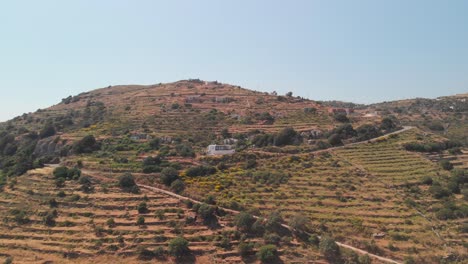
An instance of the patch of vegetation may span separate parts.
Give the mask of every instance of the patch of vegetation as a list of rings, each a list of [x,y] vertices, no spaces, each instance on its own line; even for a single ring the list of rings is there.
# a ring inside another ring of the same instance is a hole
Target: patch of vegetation
[[[211,166],[210,166],[198,165],[200,166],[195,166],[190,168],[186,170],[185,174],[190,177],[205,176],[207,176],[216,173],[216,168]]]
[[[79,154],[87,153],[91,153],[93,152],[101,149],[101,145],[98,143],[93,135],[88,135],[83,138],[79,141],[74,144],[72,149],[74,153]]]
[[[177,258],[179,258],[187,255],[190,253],[189,244],[189,243],[185,238],[181,237],[176,237],[169,242],[169,254]]]
[[[128,173],[126,173],[119,177],[119,181],[118,183],[120,187],[123,191],[134,193],[139,193],[139,189],[132,174]]]

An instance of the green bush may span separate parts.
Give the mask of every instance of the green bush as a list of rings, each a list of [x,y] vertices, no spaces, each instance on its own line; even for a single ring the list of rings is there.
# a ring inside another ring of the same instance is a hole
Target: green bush
[[[189,244],[189,243],[185,238],[181,237],[176,237],[169,242],[169,253],[173,256],[179,258],[189,254],[190,253]]]
[[[451,194],[449,190],[445,188],[442,187],[439,182],[433,182],[432,186],[429,188],[429,192],[433,195],[434,198],[439,199],[450,196]]]
[[[215,173],[216,173],[216,168],[211,166],[207,166],[199,165],[200,166],[195,166],[190,168],[186,170],[186,175],[190,177],[205,176],[211,175]]]
[[[443,159],[445,160],[441,160],[440,162],[440,166],[445,170],[451,170],[453,169],[453,165],[451,164],[449,160]]]
[[[72,149],[74,153],[78,154],[87,153],[91,153],[95,151],[100,150],[101,147],[99,143],[98,143],[93,135],[87,135],[73,145]]]
[[[125,173],[125,174],[119,177],[119,185],[122,190],[129,192],[138,193],[138,187],[132,174],[128,173]]]
[[[53,174],[56,179],[57,179],[61,178],[65,180],[78,179],[81,175],[81,170],[77,169],[79,168],[73,168],[69,169],[66,167],[62,166],[54,169]]]
[[[153,139],[148,143],[149,147],[153,150],[155,150],[159,149],[159,148],[161,144],[160,139],[158,138],[154,138],[156,139]]]
[[[381,130],[384,130],[388,132],[393,130],[396,129],[397,126],[396,125],[392,119],[388,117],[384,117],[382,121],[380,126]]]
[[[278,245],[280,243],[281,239],[282,238],[278,235],[274,233],[267,233],[269,234],[265,234],[263,238],[266,244],[273,244]]]
[[[184,144],[179,144],[175,146],[175,149],[178,155],[184,157],[195,157],[195,153],[190,145]]]
[[[279,211],[275,211],[271,213],[269,213],[271,214],[267,217],[265,225],[266,229],[273,232],[277,232],[281,227],[281,225],[283,221],[283,219],[280,212]]]
[[[26,212],[22,210],[12,210],[11,214],[12,213],[14,217],[14,221],[18,224],[20,224],[20,225],[29,223],[30,221],[29,217],[28,217]]]
[[[279,146],[290,145],[300,143],[300,136],[293,128],[289,127],[287,127],[282,130],[275,135],[274,140],[274,144],[275,146]]]
[[[249,255],[252,251],[253,249],[253,245],[252,243],[240,242],[238,246],[238,253],[242,256],[240,257],[245,257]]]
[[[425,176],[421,181],[422,184],[428,185],[432,185],[433,181],[433,179],[429,176]]]
[[[198,214],[206,221],[204,222],[209,221],[214,218],[215,218],[214,211],[215,213],[215,210],[213,206],[203,203],[202,203],[198,209]]]
[[[179,174],[178,171],[173,168],[169,167],[168,168],[164,168],[161,172],[161,176],[160,177],[161,183],[165,184],[166,186],[170,186],[173,182],[179,178]]]
[[[46,124],[40,132],[39,135],[40,138],[45,138],[50,137],[56,134],[56,132],[55,128],[53,124],[49,122],[49,123]]]
[[[336,134],[332,134],[328,139],[328,143],[332,146],[338,146],[343,144],[341,139],[340,135]]]
[[[301,231],[306,231],[306,227],[308,220],[304,215],[300,213],[295,213],[297,214],[293,215],[289,221],[289,227],[290,225],[293,229]]]
[[[255,221],[255,219],[250,213],[244,212],[240,212],[235,218],[234,222],[237,228],[242,231],[244,232],[248,232],[252,229],[251,228]]]
[[[314,234],[313,234],[309,237],[308,242],[314,246],[318,247],[320,242],[320,240],[318,236]]]
[[[258,182],[262,184],[267,184],[269,185],[287,183],[290,177],[290,175],[282,173],[283,172],[267,171],[255,171],[254,173],[250,172],[246,175],[251,176],[252,182],[256,183]]]
[[[319,245],[320,252],[324,255],[325,259],[332,263],[335,263],[339,261],[341,257],[341,253],[339,247],[336,243],[331,237],[325,236],[324,236],[320,242]]]
[[[145,218],[143,216],[139,216],[136,222],[137,225],[141,225],[140,226],[145,224]]]
[[[142,202],[138,205],[137,209],[138,213],[143,214],[147,213],[148,211],[147,205],[146,202]]]
[[[171,190],[176,193],[180,193],[185,189],[185,185],[183,181],[179,179],[178,179],[174,181],[173,181],[170,186]]]
[[[107,224],[109,228],[115,227],[116,224],[114,219],[112,218],[111,218],[107,220],[106,223]]]
[[[358,142],[359,141],[363,141],[378,137],[379,135],[380,137],[381,133],[379,129],[372,125],[366,124],[361,126],[356,129]]]
[[[257,258],[263,263],[270,263],[274,261],[277,257],[277,249],[275,245],[267,245],[260,247],[260,248],[256,255],[257,255]]]

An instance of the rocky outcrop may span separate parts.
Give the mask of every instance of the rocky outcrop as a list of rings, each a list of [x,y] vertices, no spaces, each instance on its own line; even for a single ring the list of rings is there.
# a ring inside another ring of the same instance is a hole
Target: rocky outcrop
[[[51,156],[60,155],[65,146],[66,146],[59,136],[55,136],[57,137],[51,137],[40,140],[37,144],[34,151],[34,155],[39,156]]]

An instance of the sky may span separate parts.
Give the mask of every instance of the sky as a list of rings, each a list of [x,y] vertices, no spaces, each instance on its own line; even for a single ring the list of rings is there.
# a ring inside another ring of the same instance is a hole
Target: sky
[[[192,78],[232,84],[259,91],[276,91],[281,94],[291,91],[296,95],[318,100],[338,100],[367,103],[417,97],[434,97],[468,92],[468,1],[372,0],[316,0],[239,0],[233,1],[195,0],[68,0],[17,0],[0,2],[0,121],[58,103],[62,98],[109,85],[163,83]]]

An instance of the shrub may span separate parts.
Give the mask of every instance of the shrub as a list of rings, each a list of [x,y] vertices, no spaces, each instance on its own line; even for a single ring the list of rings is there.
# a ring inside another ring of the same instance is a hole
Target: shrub
[[[307,222],[307,217],[299,213],[298,213],[291,217],[291,218],[289,221],[289,226],[296,230],[305,231]]]
[[[179,144],[175,146],[175,149],[178,154],[179,155],[183,157],[195,157],[195,153],[190,145],[183,144]]]
[[[169,253],[173,256],[178,258],[189,254],[190,253],[189,244],[189,243],[185,238],[181,237],[179,237],[172,239],[169,243]]]
[[[174,191],[176,193],[180,193],[185,189],[185,185],[183,181],[179,179],[176,180],[172,182],[170,187],[172,191]]]
[[[56,224],[55,217],[56,219],[56,214],[53,213],[55,212],[48,212],[43,218],[43,223],[48,226],[55,226]]]
[[[167,253],[165,249],[161,246],[157,247],[153,252],[154,256],[158,258],[163,258],[166,254]]]
[[[30,222],[30,220],[25,211],[21,210],[13,210],[12,213],[14,216],[14,221],[18,224],[26,224]]]
[[[427,185],[432,185],[433,181],[433,180],[430,176],[426,176],[422,179],[421,183]]]
[[[111,218],[107,220],[106,223],[107,224],[109,228],[115,227],[116,224],[114,219],[112,218]]]
[[[378,136],[382,135],[381,134],[378,128],[372,125],[366,124],[361,126],[356,129],[357,134],[357,138],[359,141],[363,141],[378,137]]]
[[[75,194],[71,196],[70,196],[68,200],[71,202],[75,202],[81,199],[81,196],[79,194]]]
[[[198,209],[198,214],[206,221],[204,222],[209,221],[215,217],[214,212],[214,207],[204,203],[203,204],[202,203]]]
[[[87,153],[91,153],[100,149],[101,147],[99,143],[98,143],[93,135],[87,135],[73,145],[72,149],[74,153],[78,154]]]
[[[263,223],[261,219],[257,219],[252,226],[251,231],[255,234],[261,236],[264,234],[265,230],[264,224]]]
[[[409,151],[426,152],[440,152],[444,150],[452,148],[459,147],[460,145],[459,143],[450,141],[445,141],[447,142],[439,142],[427,143],[411,142],[404,144],[404,148]]]
[[[65,179],[63,178],[59,178],[55,179],[55,184],[57,188],[61,188],[65,186]]]
[[[338,261],[341,257],[340,249],[339,248],[335,241],[330,237],[326,236],[324,237],[323,237],[319,244],[319,247],[320,251],[324,256],[327,260],[333,263],[338,262]]]
[[[66,167],[62,166],[54,169],[53,174],[56,179],[63,178],[61,179],[67,180],[74,179],[78,179],[81,175],[81,170],[77,169],[79,168],[73,168],[69,169]]]
[[[79,183],[82,184],[91,184],[91,178],[87,176],[81,176],[78,180]]]
[[[278,235],[274,233],[268,233],[270,234],[265,234],[264,237],[263,237],[266,244],[273,244],[278,245],[281,240],[281,237]]]
[[[328,143],[333,146],[337,146],[342,145],[342,141],[340,135],[336,134],[332,134],[328,139]]]
[[[445,160],[441,160],[440,162],[440,166],[445,170],[451,170],[453,169],[453,165],[451,164],[449,160],[443,159]]]
[[[147,205],[146,202],[143,202],[139,204],[137,208],[138,213],[143,214],[147,213],[148,211]]]
[[[339,122],[346,123],[348,123],[350,121],[346,114],[344,113],[337,113],[334,115],[334,119]]]
[[[50,137],[56,134],[56,132],[55,128],[52,123],[51,124],[50,122],[46,124],[40,132],[39,135],[40,138],[45,138]]]
[[[436,182],[433,182],[432,186],[429,188],[429,192],[437,199],[439,199],[450,196],[451,194],[449,191],[441,186],[440,183]]]
[[[125,174],[119,177],[119,185],[122,190],[129,192],[134,192],[136,187],[136,190],[138,190],[135,180],[132,174],[128,173],[125,173]]]
[[[206,166],[201,165],[193,167],[192,167],[188,169],[187,168],[186,175],[190,177],[205,176],[210,175],[216,173],[216,168],[215,168],[211,166]]]
[[[308,240],[309,243],[313,245],[318,247],[320,242],[320,240],[318,236],[314,234],[310,236]]]
[[[274,140],[274,145],[279,146],[290,145],[295,144],[299,142],[300,136],[293,128],[287,127],[282,130],[275,135]]]
[[[266,220],[265,226],[267,230],[274,231],[274,232],[277,231],[281,228],[281,224],[283,220],[283,219],[279,211],[275,211],[271,213]]]
[[[358,260],[359,260],[359,263],[362,264],[371,264],[371,259],[368,254],[364,254],[366,255],[361,255]]]
[[[394,122],[391,118],[387,117],[383,119],[380,126],[381,129],[387,131],[391,131],[395,129],[396,127],[395,123]]]
[[[251,228],[255,221],[255,219],[250,213],[244,212],[240,212],[235,218],[234,222],[237,228],[242,231],[245,232],[247,232],[251,230]]]
[[[58,167],[54,169],[53,174],[55,178],[61,178],[66,179],[68,176],[68,169],[69,168],[61,166],[63,167]]]
[[[287,183],[289,179],[289,175],[285,174],[281,172],[263,171],[256,171],[252,173],[251,172],[252,181],[256,183],[257,182],[259,182],[263,184],[276,184]]]
[[[165,168],[162,170],[160,178],[161,182],[167,186],[170,186],[173,182],[179,178],[179,174],[178,171],[173,168],[169,167],[167,168]]]
[[[139,246],[137,250],[138,258],[142,260],[149,260],[153,258],[154,256],[154,252],[142,246]]]
[[[160,145],[160,139],[158,138],[154,138],[156,139],[152,139],[148,144],[149,146],[152,150],[156,150],[159,149]]]
[[[49,201],[49,205],[51,208],[55,208],[58,207],[58,202],[53,198],[52,197]]]
[[[140,226],[145,224],[145,218],[143,216],[139,216],[136,222],[137,225],[141,225]]]
[[[257,258],[263,263],[269,263],[274,261],[277,257],[277,249],[275,245],[266,245],[261,247],[257,253]]]
[[[238,246],[238,250],[239,254],[243,257],[245,257],[251,253],[253,248],[253,244],[244,242],[240,242]]]

